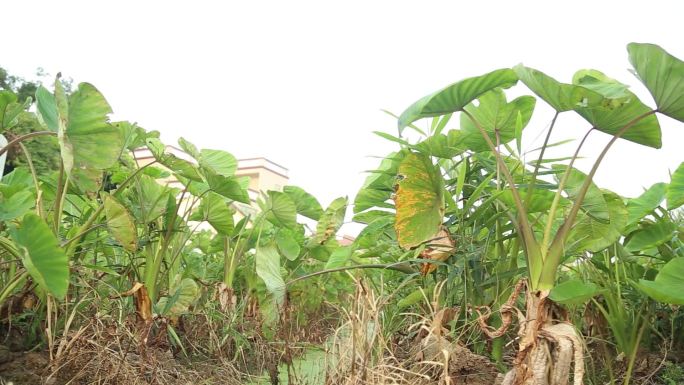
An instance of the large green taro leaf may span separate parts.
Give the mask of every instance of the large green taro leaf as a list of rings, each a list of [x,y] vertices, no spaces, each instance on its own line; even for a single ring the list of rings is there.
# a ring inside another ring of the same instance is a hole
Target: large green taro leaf
[[[658,45],[637,43],[630,43],[627,47],[630,62],[639,78],[649,90],[655,101],[659,112],[678,120],[684,122],[684,62],[668,53]]]
[[[209,189],[227,198],[240,202],[248,204],[251,203],[246,186],[241,183],[241,179],[233,177],[226,177],[222,175],[214,174],[206,174],[205,176]],[[197,185],[202,185],[202,183],[194,183]]]
[[[300,187],[290,185],[283,188],[283,192],[290,197],[291,200],[295,203],[297,212],[299,214],[314,220],[319,220],[323,212],[323,210],[317,199]]]
[[[568,305],[580,305],[586,302],[595,296],[601,293],[601,289],[595,284],[591,282],[585,282],[579,279],[571,279],[555,286],[549,294],[549,298],[555,302]]]
[[[617,94],[606,92],[616,88],[616,82],[597,71],[582,71],[579,76],[575,76],[575,81],[583,84],[564,84],[538,70],[518,65],[514,69],[522,82],[532,91],[548,103],[558,112],[575,111],[598,130],[613,135],[630,122],[641,115],[650,111],[635,95],[628,91],[622,97],[612,98],[605,95],[616,96]],[[623,139],[644,145],[657,148],[661,148],[661,133],[657,118],[653,114],[642,119],[631,127],[622,135]]]
[[[268,196],[266,200],[264,211],[266,215],[266,219],[274,225],[287,228],[293,228],[297,226],[296,218],[297,212],[295,203],[292,200],[288,195],[282,192],[274,191],[268,191]]]
[[[63,157],[65,161],[65,168],[70,171],[68,157],[73,156],[73,167],[84,168],[104,169],[113,165],[119,157],[124,143],[120,131],[108,122],[108,115],[113,111],[101,93],[93,85],[86,83],[81,83],[76,91],[68,99],[68,115],[64,116],[58,107],[59,118],[64,128],[61,144]]]
[[[220,234],[227,235],[231,235],[234,227],[233,212],[231,208],[228,205],[225,198],[209,190],[203,197],[199,206],[189,219],[195,221],[206,221]]]
[[[282,277],[280,269],[280,255],[278,252],[275,242],[271,242],[265,246],[260,245],[256,247],[256,273],[264,282],[268,291],[274,296],[276,303],[281,304],[283,303],[285,294],[285,283]]]
[[[46,223],[37,215],[31,212],[25,215],[22,222],[12,233],[12,237],[16,243],[20,252],[23,264],[35,282],[59,299],[64,299],[69,283],[69,266],[67,257],[64,251],[59,245],[58,241]]]
[[[406,248],[414,247],[434,238],[439,231],[443,222],[444,210],[443,180],[438,168],[431,162],[430,158],[424,155],[409,152],[399,166],[397,188],[395,199],[396,213],[395,228],[400,246]]]
[[[684,204],[684,162],[680,164],[680,165],[671,176],[671,181],[667,188],[666,196],[667,198],[667,206],[668,210],[673,210],[679,207]]]
[[[508,88],[516,84],[518,79],[515,73],[510,69],[499,69],[483,75],[466,79],[452,84],[444,88],[424,97],[417,101],[404,111],[400,116],[398,122],[399,129],[401,130],[413,122],[421,118],[438,116],[460,111],[467,105],[482,94],[495,88]]]
[[[593,95],[594,98],[601,99],[589,92],[586,88],[570,84],[561,83],[542,72],[519,64],[513,68],[513,69],[522,82],[533,92],[545,101],[558,112],[570,111],[587,102],[587,99]]]
[[[285,228],[280,228],[275,235],[275,240],[277,247],[280,252],[282,256],[291,261],[296,260],[299,256],[301,249],[300,245],[296,238],[296,234],[293,230]]]
[[[638,288],[657,301],[670,304],[679,305],[684,305],[684,258],[680,257],[671,260],[661,268],[654,281],[650,281],[641,279],[637,284]]]
[[[220,150],[202,149],[199,156],[198,161],[201,168],[209,172],[227,177],[232,177],[237,169],[238,162],[235,157],[231,154],[225,151]]]
[[[133,252],[137,250],[138,241],[137,238],[137,229],[133,218],[127,209],[112,196],[105,196],[104,201],[104,209],[107,220],[107,227],[114,238],[127,250]]]
[[[676,228],[676,224],[667,220],[662,219],[654,223],[645,224],[642,228],[632,233],[631,237],[625,247],[625,249],[631,252],[641,251],[656,247],[666,242],[674,237]]]
[[[653,185],[641,195],[637,198],[629,199],[627,203],[627,208],[629,213],[628,224],[635,223],[651,213],[658,207],[665,198],[667,184],[661,182]]]
[[[35,206],[35,200],[33,192],[29,190],[25,190],[8,193],[11,191],[3,191],[2,186],[0,186],[0,221],[8,221],[22,216],[25,214]]]
[[[478,98],[479,105],[469,104],[465,108],[482,127],[487,133],[493,143],[506,144],[516,138],[516,126],[520,117],[521,129],[527,125],[532,115],[536,100],[533,96],[521,96],[507,103],[505,93],[500,89],[495,89],[484,94]],[[476,152],[489,151],[488,146],[480,131],[467,114],[461,114],[460,120],[462,140],[469,149]],[[498,131],[498,140],[496,135]]]
[[[583,117],[597,129],[611,135],[615,134],[639,116],[649,113],[652,109],[641,102],[637,96],[629,91],[626,86],[596,70],[582,70],[575,74],[573,81],[578,85],[587,88],[603,97],[600,103],[589,103],[574,110]],[[661,148],[661,131],[657,117],[652,114],[643,118],[633,125],[622,135],[624,139],[655,148]]]

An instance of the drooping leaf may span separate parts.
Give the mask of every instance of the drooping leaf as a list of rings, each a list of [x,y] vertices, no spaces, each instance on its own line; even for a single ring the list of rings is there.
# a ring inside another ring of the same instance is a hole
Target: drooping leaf
[[[629,199],[627,203],[627,207],[629,214],[628,223],[631,224],[640,220],[652,212],[661,204],[665,197],[667,186],[665,183],[657,183],[653,185],[640,196],[637,198]]]
[[[657,301],[675,305],[684,305],[684,258],[680,257],[671,260],[662,267],[659,272],[654,281],[650,281],[641,279],[637,284],[638,288]]]
[[[293,228],[297,225],[296,218],[297,212],[295,203],[292,200],[288,195],[282,192],[274,191],[268,191],[268,197],[266,201],[266,217],[273,225],[289,228]]]
[[[262,279],[266,286],[267,290],[271,293],[278,304],[282,304],[285,296],[285,283],[281,275],[280,268],[280,257],[276,245],[272,242],[264,246],[258,244],[256,251],[256,274]]]
[[[209,191],[204,195],[198,208],[189,219],[197,221],[206,221],[220,234],[227,235],[231,235],[234,227],[233,211],[228,205],[225,198],[213,192]]]
[[[343,224],[346,213],[348,202],[347,197],[340,197],[331,202],[330,204],[322,214],[316,226],[316,233],[310,238],[309,245],[318,244],[324,244],[329,240],[334,238],[337,232]]]
[[[655,101],[659,112],[678,120],[684,123],[684,76],[684,62],[673,56],[657,45],[652,44],[630,43],[627,47],[629,59],[639,78],[649,90]]]
[[[427,117],[441,116],[461,110],[472,101],[486,92],[496,88],[508,88],[516,84],[518,79],[515,73],[510,69],[499,69],[483,75],[462,80],[424,97],[417,101],[403,112],[398,119],[398,125],[401,130],[416,120]]]
[[[549,298],[555,302],[568,305],[579,305],[584,303],[593,297],[601,293],[601,289],[597,285],[592,282],[585,282],[579,279],[571,279],[555,286],[549,293]]]
[[[64,299],[69,283],[69,265],[67,257],[64,251],[59,245],[58,241],[46,223],[35,213],[29,212],[24,217],[22,222],[12,233],[12,237],[16,243],[20,252],[23,264],[35,282],[59,299]]]
[[[133,252],[137,250],[138,241],[137,238],[137,229],[133,218],[126,208],[113,197],[107,194],[104,199],[104,210],[107,221],[107,227],[114,238],[128,251]]]
[[[522,130],[530,120],[535,105],[536,99],[530,96],[522,96],[507,103],[503,90],[495,89],[484,94],[478,98],[479,105],[469,104],[465,108],[482,127],[487,133],[492,143],[496,144],[498,135],[498,142],[502,145],[516,139],[516,123],[519,114],[521,116]],[[464,144],[474,152],[490,151],[488,146],[480,131],[467,114],[461,114],[461,130]]]
[[[399,178],[395,199],[396,211],[395,230],[401,247],[408,248],[415,247],[433,238],[440,230],[444,214],[443,180],[438,168],[433,164],[427,156],[411,153],[404,158],[399,167],[398,172]]]
[[[296,205],[297,213],[314,220],[318,220],[323,212],[323,210],[320,204],[316,198],[301,188],[296,186],[288,185],[283,188],[283,192],[288,195],[295,204]]]
[[[675,236],[676,224],[666,220],[660,220],[654,223],[650,223],[645,225],[640,229],[634,232],[625,246],[626,250],[633,252],[637,251],[646,250],[658,246],[671,239]]]
[[[597,220],[606,222],[610,220],[608,208],[602,192],[592,181],[581,204],[581,209],[593,218]],[[577,199],[583,184],[588,176],[574,168],[570,172],[564,187],[564,191],[568,194],[568,198],[573,201]],[[562,171],[563,173],[567,171],[567,167],[563,165],[553,165],[554,170]],[[561,173],[554,175],[558,181],[563,177]]]
[[[683,205],[684,203],[684,162],[680,164],[680,165],[671,176],[671,181],[667,188],[667,210],[673,210]]]

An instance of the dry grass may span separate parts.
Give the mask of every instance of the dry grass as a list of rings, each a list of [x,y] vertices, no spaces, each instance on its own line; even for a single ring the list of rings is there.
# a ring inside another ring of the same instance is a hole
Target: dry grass
[[[346,321],[335,333],[329,354],[329,368],[327,384],[356,385],[431,385],[435,384],[452,385],[456,384],[491,385],[501,380],[495,368],[486,358],[474,354],[454,341],[447,338],[443,323],[449,309],[442,309],[435,303],[429,304],[432,314],[418,316],[419,321],[413,324],[410,329],[418,330],[415,336],[396,342],[388,341],[382,329],[383,306],[388,302],[388,296],[378,295],[361,281],[357,281],[357,288],[352,308],[346,312]]]
[[[71,335],[67,335],[69,348],[63,351],[49,366],[45,380],[46,384],[113,385],[123,384],[138,385],[148,385],[152,384],[167,385],[212,384],[216,383],[227,384],[241,384],[242,375],[229,361],[216,359],[199,362],[190,362],[177,359],[169,347],[162,344],[149,346],[142,349],[133,326],[125,323],[105,323],[100,320],[94,320]]]

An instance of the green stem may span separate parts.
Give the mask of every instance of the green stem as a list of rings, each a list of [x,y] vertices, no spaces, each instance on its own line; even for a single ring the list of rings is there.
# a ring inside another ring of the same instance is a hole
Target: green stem
[[[551,235],[552,226],[555,219],[555,215],[560,202],[561,194],[570,175],[575,161],[579,155],[579,153],[589,135],[595,128],[591,128],[583,137],[579,144],[568,165],[559,183],[550,208],[549,211],[549,216],[546,223],[541,245],[542,255],[545,260]]]
[[[65,171],[63,162],[60,162],[60,165],[57,183],[57,190],[55,198],[54,208],[53,215],[53,232],[58,236],[59,232],[61,221],[62,206],[66,194],[68,179],[68,175]]]
[[[242,230],[241,230],[229,256],[228,256],[227,252],[229,244],[228,238],[226,235],[226,241],[225,248],[226,252],[224,255],[224,282],[228,288],[232,288],[234,277],[236,271],[238,250],[241,246],[240,245],[243,236],[244,230],[244,226]],[[246,218],[246,222],[248,222],[250,218]]]
[[[554,116],[552,120],[548,131],[543,144],[541,148],[540,154],[535,166],[531,180],[530,184],[527,190],[527,195],[525,199],[525,206],[529,208],[529,205],[532,198],[530,197],[533,195],[535,187],[538,174],[548,143],[550,139],[551,134],[556,122],[559,112],[557,111]]]
[[[286,287],[300,281],[320,275],[343,271],[358,269],[386,269],[393,270],[408,274],[412,274],[417,273],[408,266],[406,262],[396,262],[389,264],[375,264],[359,265],[342,267],[324,270],[319,271],[302,276],[294,279],[286,283]]]
[[[543,265],[539,286],[545,289],[551,289],[555,281],[556,272],[562,256],[564,253],[565,242],[576,219],[583,201],[595,175],[601,163],[608,151],[617,140],[641,120],[657,112],[656,110],[652,110],[636,117],[622,128],[615,134],[604,148],[595,162],[591,170],[580,189],[578,194],[567,217],[559,229],[548,251],[547,258]]]
[[[38,180],[37,173],[32,160],[30,153],[23,143],[18,143],[21,149],[27,160],[27,163],[32,176],[32,179],[34,183],[34,187],[36,191],[36,206],[38,214],[41,218],[45,218],[45,214],[43,209],[41,195],[40,185]]]
[[[624,380],[623,385],[629,385],[634,367],[635,361],[642,336],[647,324],[648,323],[644,320],[639,330],[636,338],[634,342],[634,346],[632,351],[630,357]]]

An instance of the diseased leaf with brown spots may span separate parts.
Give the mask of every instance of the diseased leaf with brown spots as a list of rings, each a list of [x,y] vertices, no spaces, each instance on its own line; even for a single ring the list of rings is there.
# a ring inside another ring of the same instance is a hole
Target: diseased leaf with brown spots
[[[396,212],[395,228],[400,246],[404,248],[411,248],[419,245],[434,238],[440,230],[443,219],[444,211],[443,180],[438,169],[427,156],[410,152],[403,160],[399,166],[395,198]]]

